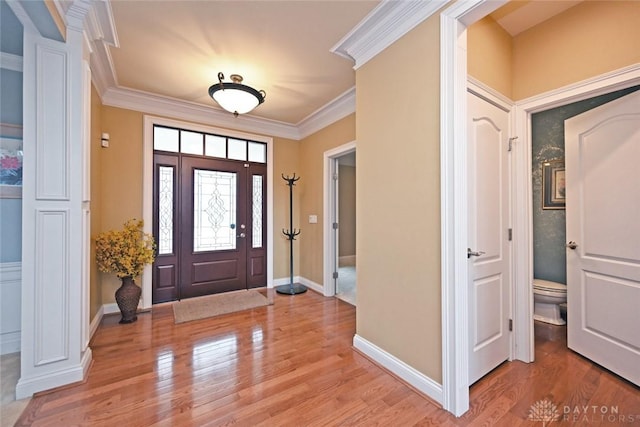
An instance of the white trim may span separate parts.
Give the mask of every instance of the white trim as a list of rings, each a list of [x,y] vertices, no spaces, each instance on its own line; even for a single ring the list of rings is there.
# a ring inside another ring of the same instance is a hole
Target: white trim
[[[120,313],[120,310],[117,304],[118,303],[109,303],[107,304],[103,304],[101,308],[102,312],[102,316],[110,314],[119,313]]]
[[[533,238],[532,223],[533,211],[531,190],[531,167],[532,163],[531,118],[532,114],[630,87],[640,84],[640,65],[639,63],[557,89],[517,102],[514,113],[516,134],[519,138],[514,147],[515,184],[513,224],[514,235],[523,237],[514,240],[515,262],[515,283],[520,285],[515,287],[514,331],[516,343],[516,359],[530,362],[534,360],[535,350],[533,319],[533,295],[531,287],[533,279]]]
[[[444,409],[459,417],[469,409],[469,354],[468,347],[469,323],[467,311],[468,305],[466,245],[468,240],[466,115],[467,63],[466,27],[501,6],[507,1],[471,0],[453,4],[441,14],[440,38],[441,50],[440,64],[441,94],[441,126],[441,275],[442,321],[442,402]]]
[[[89,340],[91,340],[100,325],[101,321],[104,316],[105,312],[105,307],[104,305],[99,307],[98,311],[90,323],[89,332]]]
[[[356,264],[356,255],[348,255],[344,256],[339,256],[339,266],[355,266]]]
[[[274,147],[273,138],[267,136],[251,134],[233,130],[225,129],[149,115],[145,115],[143,120],[143,218],[145,231],[151,232],[153,221],[152,203],[153,197],[153,125],[157,124],[208,133],[218,134],[241,139],[247,139],[266,143],[267,147],[267,285],[268,289],[273,287],[273,242],[274,238],[273,221],[274,202],[273,197],[273,179]],[[152,307],[152,265],[146,265],[142,277],[142,291],[141,308],[147,309]]]
[[[355,112],[355,86],[348,90],[339,96],[311,114],[297,124],[299,135],[299,139],[303,139],[339,120]]]
[[[4,52],[0,52],[0,68],[13,71],[19,72],[23,72],[23,60],[22,56],[12,54]]]
[[[80,364],[70,368],[62,369],[36,376],[31,376],[27,379],[20,378],[16,386],[16,400],[18,400],[30,397],[37,392],[83,381],[90,366],[92,357],[91,349],[87,348],[80,361]]]
[[[21,351],[21,330],[16,332],[12,332],[4,333],[0,335],[0,355],[15,353]]]
[[[297,282],[318,293],[322,295],[324,295],[324,291],[323,286],[304,277],[298,277],[296,280]],[[288,280],[287,283],[288,285]]]
[[[323,152],[323,216],[324,220],[323,229],[323,278],[322,293],[326,296],[333,296],[335,293],[335,283],[333,276],[335,261],[337,258],[336,247],[333,243],[334,235],[332,225],[332,213],[335,209],[334,203],[335,197],[333,193],[333,181],[332,176],[335,172],[335,159],[343,155],[356,151],[356,142],[353,141]]]
[[[293,125],[278,121],[259,118],[248,115],[242,115],[235,117],[229,113],[214,107],[131,89],[119,88],[108,88],[102,95],[102,100],[105,105],[134,110],[149,114],[161,115],[191,122],[195,122],[213,126],[217,126],[292,139],[299,140],[300,136],[298,129]]]
[[[405,363],[401,360],[360,336],[356,334],[353,340],[353,346],[368,357],[410,385],[436,402],[442,405],[443,395],[442,386],[435,381]]]
[[[450,0],[412,1],[383,0],[380,4],[373,9],[366,17],[334,46],[329,51],[344,57],[355,61],[354,69],[357,69],[395,42],[446,4]]]

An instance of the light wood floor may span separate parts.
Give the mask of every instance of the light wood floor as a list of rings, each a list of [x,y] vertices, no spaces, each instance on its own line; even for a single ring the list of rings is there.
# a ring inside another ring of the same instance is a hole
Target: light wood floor
[[[86,382],[35,396],[16,425],[53,426],[203,426],[207,425],[274,426],[336,426],[340,425],[385,426],[537,426],[543,423],[527,420],[531,406],[544,398],[552,402],[559,408],[579,406],[617,407],[617,416],[637,417],[632,423],[593,418],[562,424],[574,426],[640,425],[640,393],[639,389],[566,349],[565,328],[541,324],[536,325],[536,363],[506,362],[471,388],[471,410],[458,420],[353,350],[352,339],[355,332],[355,308],[350,304],[309,291],[297,296],[275,295],[275,305],[175,326],[171,306],[156,306],[151,313],[139,315],[137,323],[119,326],[117,316],[106,316],[91,343],[94,361]]]

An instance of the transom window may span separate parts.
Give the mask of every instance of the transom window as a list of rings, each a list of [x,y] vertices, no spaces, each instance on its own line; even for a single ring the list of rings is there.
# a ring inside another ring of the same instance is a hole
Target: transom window
[[[267,144],[259,142],[194,131],[154,125],[154,150],[188,154],[234,160],[262,163],[267,163]]]

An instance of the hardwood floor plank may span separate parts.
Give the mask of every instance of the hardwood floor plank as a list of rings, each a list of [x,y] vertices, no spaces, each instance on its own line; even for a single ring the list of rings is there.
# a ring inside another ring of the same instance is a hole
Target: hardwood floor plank
[[[528,364],[516,361],[501,365],[470,388],[470,410],[458,419],[353,349],[352,342],[355,331],[355,307],[336,299],[324,297],[311,291],[297,296],[271,295],[274,305],[176,325],[170,304],[156,305],[151,312],[140,314],[138,322],[128,325],[118,325],[119,316],[105,316],[91,343],[94,360],[86,382],[39,394],[33,398],[16,426],[124,426],[128,427],[167,426],[377,426],[535,426],[528,418],[532,405],[543,399],[551,400],[560,411],[587,406],[616,407],[619,416],[625,415],[624,425],[633,415],[640,425],[640,389],[566,348],[566,328],[536,323],[536,362]],[[614,425],[605,420],[588,425]]]

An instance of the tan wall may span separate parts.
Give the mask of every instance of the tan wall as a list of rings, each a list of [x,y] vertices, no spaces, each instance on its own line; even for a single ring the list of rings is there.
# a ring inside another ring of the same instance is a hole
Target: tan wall
[[[339,165],[339,224],[339,256],[351,256],[356,254],[356,167],[344,165]]]
[[[468,55],[467,60],[468,74],[504,95],[510,98],[512,97],[512,37],[492,18],[488,16],[468,27],[467,38]]]
[[[274,279],[290,278],[289,254],[290,250],[290,244],[287,238],[283,235],[282,229],[290,229],[289,186],[280,175],[291,176],[295,173],[303,178],[293,186],[293,228],[300,228],[300,194],[306,178],[299,168],[299,156],[300,142],[278,138],[274,138],[274,164],[273,168],[274,214]],[[294,241],[294,265],[293,272],[295,276],[300,275],[300,263],[301,257],[300,246],[301,238],[297,237]]]
[[[357,163],[357,245],[358,267],[357,272],[358,292],[357,333],[434,380],[441,382],[440,222],[439,93],[440,78],[439,16],[434,15],[356,71],[357,122],[356,129],[358,142]],[[411,79],[389,77],[398,75],[399,70],[410,71]]]
[[[342,119],[304,139],[300,143],[300,160],[298,172],[300,176],[298,197],[300,197],[300,222],[301,234],[299,238],[300,242],[300,275],[318,284],[323,285],[323,225],[324,221],[323,208],[323,166],[324,152],[355,140],[355,113]],[[309,215],[317,215],[319,221],[315,224],[309,224],[308,219]]]
[[[142,218],[142,199],[143,191],[142,178],[143,156],[143,113],[107,106],[102,106],[102,131],[110,134],[110,146],[101,151],[101,183],[100,187],[101,199],[100,214],[101,222],[100,227],[102,231],[121,228],[125,221],[132,218]],[[116,289],[120,286],[120,282],[114,274],[101,273],[101,291],[103,304],[115,302],[114,294]]]
[[[120,228],[127,219],[142,217],[143,179],[142,175],[143,153],[143,113],[109,106],[102,106],[101,131],[110,133],[110,147],[101,151],[100,161],[96,169],[100,171],[100,206],[96,213],[100,218],[99,229],[92,229],[93,236],[101,231]],[[281,228],[289,228],[289,197],[288,188],[280,177],[280,173],[291,174],[296,171],[300,174],[298,167],[298,158],[299,142],[280,138],[274,138],[274,279],[289,277],[289,243],[282,237]],[[98,273],[101,285],[100,290],[102,304],[115,302],[114,293],[121,283],[113,274]],[[294,268],[297,276],[299,269],[299,249],[296,241],[296,258]],[[299,203],[297,192],[298,188],[294,188],[294,203]],[[300,208],[294,205],[294,214],[299,215]],[[299,227],[297,218],[294,223],[295,227]]]
[[[91,115],[90,160],[91,178],[90,194],[91,202],[90,206],[91,212],[91,227],[90,232],[92,237],[96,235],[100,232],[101,222],[101,158],[102,153],[101,142],[102,125],[101,121],[102,111],[102,104],[98,93],[92,84],[91,99]],[[98,312],[102,304],[102,298],[100,282],[101,277],[95,261],[95,245],[92,239],[90,253],[90,304],[89,309],[90,319],[93,319]]]
[[[514,83],[512,95],[514,100],[519,100],[630,65],[640,62],[640,1],[586,1],[516,36],[513,41],[513,69]]]

